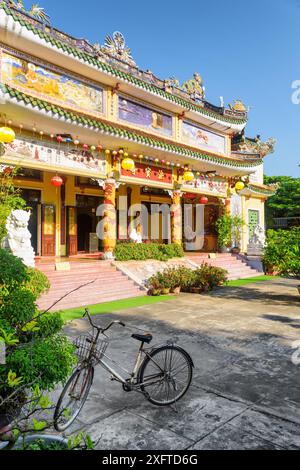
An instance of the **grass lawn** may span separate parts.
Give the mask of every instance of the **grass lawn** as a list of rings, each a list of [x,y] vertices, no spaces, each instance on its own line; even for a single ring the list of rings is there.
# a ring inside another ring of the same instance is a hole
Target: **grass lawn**
[[[233,287],[237,287],[242,286],[247,284],[252,283],[270,280],[278,278],[278,276],[274,276],[262,275],[257,277],[241,279],[228,281],[226,284],[228,286]]]
[[[143,296],[125,299],[114,301],[91,305],[86,305],[89,309],[91,315],[106,314],[115,311],[147,305],[155,303],[172,299],[175,296],[167,295],[156,296]],[[84,311],[84,307],[75,307],[75,308],[64,310],[60,312],[64,321],[68,321],[79,318],[82,318]]]

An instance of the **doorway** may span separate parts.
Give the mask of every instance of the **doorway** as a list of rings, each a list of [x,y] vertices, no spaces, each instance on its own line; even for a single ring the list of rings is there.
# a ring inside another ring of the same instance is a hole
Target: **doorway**
[[[81,195],[76,195],[76,219],[77,233],[77,251],[83,253],[88,253],[100,251],[101,247],[101,241],[97,238],[96,233],[96,229],[100,218],[96,215],[97,207],[104,202],[102,197]]]

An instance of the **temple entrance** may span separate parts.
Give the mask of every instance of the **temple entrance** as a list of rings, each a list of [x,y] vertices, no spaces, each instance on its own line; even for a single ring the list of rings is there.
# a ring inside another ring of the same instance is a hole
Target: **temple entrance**
[[[89,250],[89,241],[90,233],[93,233],[93,216],[88,213],[82,212],[84,213],[78,213],[77,218],[77,224],[78,228],[77,232],[78,244],[78,251],[81,252],[88,252]]]
[[[96,216],[97,207],[103,203],[103,198],[94,196],[76,195],[76,208],[74,208],[74,216],[76,229],[72,228],[76,237],[76,241],[77,247],[74,246],[75,240],[68,250],[68,254],[85,253],[99,252],[102,247],[101,240],[99,240],[96,234],[96,228],[100,218]]]
[[[183,240],[184,249],[187,251],[216,252],[218,247],[217,236],[215,225],[215,223],[220,214],[220,210],[221,210],[219,202],[217,198],[209,198],[208,203],[202,206],[204,211],[203,215],[203,219],[198,222],[204,235],[204,240],[202,248],[198,249],[199,248],[191,249],[191,242],[195,241],[195,235],[192,239],[192,232],[196,232],[196,214],[197,212],[196,207],[198,203],[199,197],[192,195],[189,198],[187,194],[187,197],[183,198],[183,204],[182,208],[183,212],[182,222]],[[188,205],[184,211],[184,204]]]
[[[22,198],[26,201],[27,206],[29,207],[31,212],[31,216],[29,221],[28,228],[31,234],[31,243],[33,247],[34,251],[36,255],[40,255],[40,231],[41,209],[41,191],[39,190],[25,189],[21,189],[21,194]]]

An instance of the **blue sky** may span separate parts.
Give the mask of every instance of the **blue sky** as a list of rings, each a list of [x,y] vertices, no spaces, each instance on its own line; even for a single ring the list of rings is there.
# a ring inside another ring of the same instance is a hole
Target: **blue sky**
[[[226,105],[236,99],[241,99],[251,107],[247,132],[250,137],[260,134],[262,138],[275,137],[278,141],[275,153],[265,158],[265,173],[269,175],[282,175],[300,176],[300,105],[293,104],[291,100],[292,90],[291,85],[294,80],[300,80],[300,0],[216,0],[212,1],[192,0],[186,2],[174,0],[152,0],[147,2],[135,0],[115,0],[111,2],[99,0],[72,1],[68,0],[40,0],[39,3],[51,17],[52,25],[70,34],[103,44],[106,35],[118,30],[123,33],[135,59],[140,68],[149,69],[160,78],[175,76],[182,82],[190,78],[196,70],[202,75],[206,89],[206,98],[214,104],[219,104],[219,97],[223,95]],[[31,3],[26,0],[24,4],[28,7]]]

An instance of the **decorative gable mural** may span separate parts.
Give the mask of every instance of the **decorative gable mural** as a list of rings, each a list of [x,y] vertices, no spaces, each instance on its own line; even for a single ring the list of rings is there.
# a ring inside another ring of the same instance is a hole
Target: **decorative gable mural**
[[[70,109],[92,115],[97,117],[103,115],[103,90],[99,87],[94,86],[87,84],[72,77],[55,72],[36,63],[32,63],[21,56],[17,57],[2,50],[1,55],[1,82],[6,84],[32,96],[46,100],[54,104],[62,105]]]

